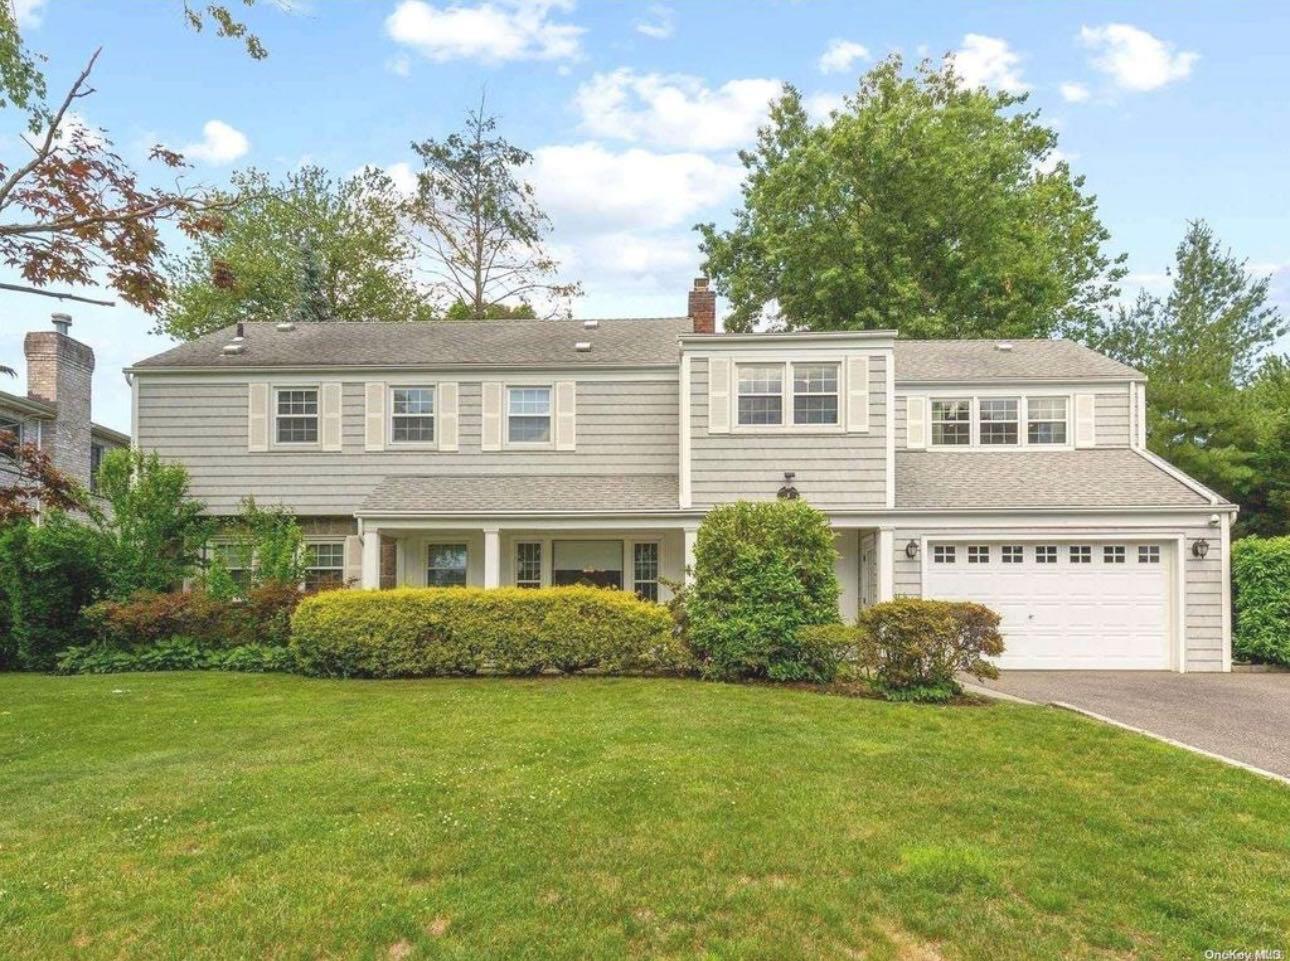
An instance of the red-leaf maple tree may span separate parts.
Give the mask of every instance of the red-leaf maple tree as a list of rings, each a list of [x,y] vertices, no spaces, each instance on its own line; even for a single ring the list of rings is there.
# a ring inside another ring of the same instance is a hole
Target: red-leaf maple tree
[[[88,502],[84,489],[66,474],[54,467],[48,454],[32,443],[19,444],[14,434],[0,430],[0,462],[7,461],[9,470],[0,485],[0,526],[19,520],[34,518],[41,510],[63,510],[84,509]]]

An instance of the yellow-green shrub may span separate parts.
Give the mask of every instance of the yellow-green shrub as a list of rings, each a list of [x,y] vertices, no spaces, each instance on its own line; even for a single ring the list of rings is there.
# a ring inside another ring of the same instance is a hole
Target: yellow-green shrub
[[[545,589],[408,588],[386,591],[332,591],[302,600],[293,616],[291,648],[300,672],[321,676],[400,677],[471,674],[481,672],[521,675],[553,670],[565,673],[591,669],[612,673],[685,670],[686,653],[672,636],[668,611],[624,592],[584,587],[563,587]]]

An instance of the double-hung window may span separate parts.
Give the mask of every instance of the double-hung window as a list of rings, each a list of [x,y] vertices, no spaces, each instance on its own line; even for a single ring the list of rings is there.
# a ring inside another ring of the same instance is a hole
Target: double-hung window
[[[737,423],[742,426],[783,425],[784,391],[784,366],[779,364],[769,365],[740,364],[738,368],[738,394]]]
[[[318,388],[277,388],[276,393],[275,409],[276,413],[276,442],[280,444],[312,444],[318,442],[319,434]]]
[[[971,444],[971,429],[972,403],[970,399],[932,399],[931,406],[932,446],[964,446]]]
[[[656,542],[640,542],[633,545],[633,586],[636,594],[642,599],[654,602],[658,602],[659,546]]]
[[[796,363],[792,365],[793,381],[793,422],[797,425],[837,425],[839,421],[839,365],[835,363]]]
[[[428,549],[427,572],[427,587],[463,587],[467,585],[468,551],[466,544],[444,543],[430,545]]]
[[[517,587],[526,588],[540,588],[542,584],[542,542],[521,542],[516,544],[515,573],[515,582]]]
[[[391,393],[391,439],[393,443],[432,443],[435,438],[435,391],[433,387],[393,387]]]
[[[253,560],[252,551],[248,546],[238,543],[219,543],[211,546],[211,558],[220,563],[240,592],[244,593],[250,587],[253,569]]]
[[[1018,445],[1019,441],[1019,400],[1015,398],[982,398],[978,400],[979,410],[979,443],[984,446]]]
[[[1031,445],[1061,445],[1067,442],[1067,413],[1068,403],[1066,397],[1035,397],[1027,399],[1027,442]]]
[[[547,386],[508,387],[507,398],[507,437],[509,443],[534,444],[549,443],[552,435],[551,424],[551,387]]]
[[[344,582],[344,543],[340,541],[310,543],[305,546],[305,588],[312,591],[324,588],[341,586]]]

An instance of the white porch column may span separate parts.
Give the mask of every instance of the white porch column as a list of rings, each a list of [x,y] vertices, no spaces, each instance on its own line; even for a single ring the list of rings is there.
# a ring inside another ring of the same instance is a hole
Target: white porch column
[[[380,585],[381,540],[379,528],[372,525],[364,525],[362,537],[362,558],[361,585],[363,589],[379,589]]]
[[[693,569],[695,561],[695,549],[697,538],[697,525],[688,525],[683,528],[684,544],[684,553],[683,562],[685,567],[684,582],[687,586],[694,584],[694,576]]]
[[[877,599],[880,603],[894,599],[894,531],[890,528],[879,528],[876,541],[877,585]]]
[[[500,547],[500,532],[498,528],[485,528],[483,532],[484,536],[484,581],[483,586],[487,589],[500,587],[500,568],[501,564]]]

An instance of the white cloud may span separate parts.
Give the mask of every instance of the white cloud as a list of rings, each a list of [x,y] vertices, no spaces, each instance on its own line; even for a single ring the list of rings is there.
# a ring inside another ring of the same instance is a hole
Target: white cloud
[[[713,91],[700,78],[682,75],[640,74],[626,67],[608,73],[597,74],[578,88],[573,103],[581,115],[581,129],[595,136],[647,143],[661,147],[704,151],[723,150],[747,145],[767,115],[769,102],[781,93],[778,80],[754,78],[729,81]]]
[[[228,164],[246,154],[250,146],[248,138],[241,132],[223,121],[212,119],[203,124],[203,139],[199,142],[187,144],[180,151],[185,157],[209,164],[216,165]]]
[[[573,0],[492,0],[470,6],[453,3],[442,8],[420,0],[403,0],[386,19],[386,32],[397,42],[413,48],[429,59],[439,62],[458,60],[477,60],[491,64],[520,60],[559,60],[575,58],[580,55],[582,28],[571,23],[552,20],[552,13],[566,13],[574,7]]]
[[[638,19],[634,24],[634,29],[643,35],[655,39],[667,39],[675,33],[675,14],[672,8],[664,4],[652,4],[647,11],[649,18]]]
[[[618,153],[596,143],[545,146],[536,150],[530,177],[540,204],[551,218],[558,235],[672,227],[691,222],[702,210],[729,199],[742,179],[742,168],[734,163],[724,163],[694,152],[658,153],[636,147]]]
[[[41,25],[43,13],[42,9],[45,5],[46,0],[13,0],[13,10],[17,25],[21,28],[35,28]]]
[[[409,77],[411,70],[411,62],[408,56],[402,54],[387,59],[385,65],[388,71],[400,77]]]
[[[1055,148],[1048,153],[1043,159],[1034,166],[1035,171],[1041,174],[1048,175],[1055,171],[1059,163],[1065,162],[1069,164],[1078,159],[1078,154],[1069,154]]]
[[[1199,55],[1193,52],[1175,52],[1175,46],[1131,25],[1114,23],[1099,27],[1082,27],[1080,41],[1093,52],[1092,65],[1110,77],[1117,86],[1125,90],[1140,92],[1153,90],[1188,76]]]
[[[82,142],[91,147],[102,147],[106,142],[106,136],[102,128],[95,127],[80,114],[70,110],[64,114],[56,135],[56,142],[59,146],[66,147],[70,145],[74,137],[78,137]]]
[[[841,94],[819,92],[806,96],[803,101],[804,106],[810,119],[817,123],[821,123],[829,119],[831,113],[844,107],[845,103],[845,96]]]
[[[964,36],[962,47],[950,55],[954,70],[967,86],[973,88],[981,86],[1011,93],[1022,93],[1029,88],[1020,78],[1020,66],[1021,58],[1003,39],[971,33]]]
[[[1076,82],[1063,82],[1059,87],[1061,95],[1065,101],[1073,103],[1084,102],[1089,98],[1090,94],[1089,88],[1084,84]]]
[[[384,172],[391,178],[397,191],[406,196],[410,196],[416,193],[418,185],[418,179],[417,174],[407,162],[397,162],[384,168]]]
[[[870,60],[870,52],[866,47],[853,41],[836,38],[831,40],[825,51],[818,60],[818,69],[824,74],[846,72],[850,70],[857,61]]]

